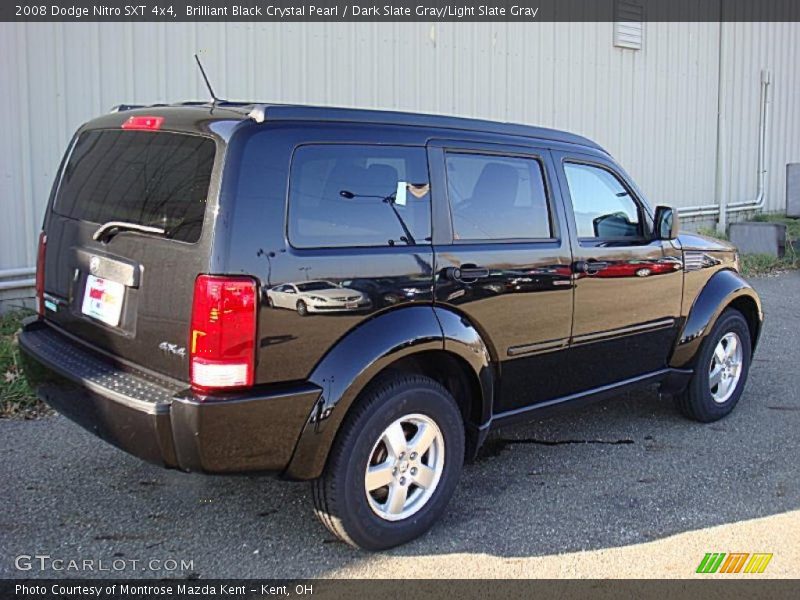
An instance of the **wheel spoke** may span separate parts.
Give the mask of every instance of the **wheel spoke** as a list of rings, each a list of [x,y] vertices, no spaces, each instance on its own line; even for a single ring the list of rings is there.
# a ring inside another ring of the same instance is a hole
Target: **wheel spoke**
[[[433,483],[435,476],[435,471],[431,468],[425,465],[420,465],[415,476],[413,478],[414,483],[423,488],[426,489]]]
[[[407,498],[408,488],[407,486],[403,486],[399,484],[392,484],[389,489],[389,494],[386,503],[386,512],[393,514],[399,514],[403,510]]]
[[[399,421],[392,424],[384,433],[383,439],[391,455],[395,458],[399,457],[399,455],[407,450],[407,442],[405,436],[405,434]]]
[[[709,387],[713,388],[720,383],[722,376],[723,370],[722,366],[718,365],[717,364],[716,368],[711,371],[709,378]]]
[[[390,484],[393,479],[392,467],[391,462],[387,461],[378,465],[374,465],[369,467],[367,472],[365,484],[368,491],[373,491]]]
[[[419,426],[418,431],[409,443],[409,449],[414,452],[418,453],[420,457],[425,454],[435,439],[437,434],[434,428],[426,424],[424,424]]]
[[[728,339],[728,343],[725,349],[725,353],[726,357],[731,359],[735,357],[738,350],[738,340],[736,336],[732,336]]]
[[[723,363],[726,357],[726,353],[721,343],[716,346],[714,353],[715,361],[718,363]]]

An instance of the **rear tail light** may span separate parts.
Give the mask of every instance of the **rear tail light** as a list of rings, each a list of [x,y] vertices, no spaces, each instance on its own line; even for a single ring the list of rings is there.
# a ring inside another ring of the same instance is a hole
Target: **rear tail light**
[[[44,292],[45,270],[45,262],[47,238],[46,233],[42,231],[39,237],[37,256],[36,276],[35,279],[37,306],[37,310],[38,314],[43,316],[45,311],[44,306]]]
[[[164,121],[164,117],[146,116],[132,116],[120,126],[123,129],[148,130],[159,130]]]
[[[189,341],[191,381],[192,387],[201,391],[252,386],[254,377],[256,334],[257,285],[251,278],[199,275],[195,281],[190,337]]]

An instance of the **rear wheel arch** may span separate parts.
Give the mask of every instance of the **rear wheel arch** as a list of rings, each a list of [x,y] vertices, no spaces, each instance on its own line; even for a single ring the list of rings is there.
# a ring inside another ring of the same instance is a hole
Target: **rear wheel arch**
[[[336,435],[347,415],[369,384],[389,371],[416,372],[430,377],[443,385],[459,402],[467,426],[468,452],[474,454],[485,436],[493,399],[494,379],[483,343],[464,335],[448,340],[432,306],[412,306],[384,313],[365,323],[342,338],[321,360],[308,379],[324,392],[310,415],[297,443],[291,460],[284,474],[290,479],[313,479],[321,474]]]
[[[373,380],[397,374],[419,374],[428,377],[443,386],[453,397],[459,407],[465,427],[466,439],[466,458],[473,457],[481,445],[487,420],[485,416],[492,408],[486,405],[492,400],[484,391],[480,376],[465,359],[452,351],[442,350],[430,350],[411,354],[386,366]],[[358,403],[358,398],[354,404]]]

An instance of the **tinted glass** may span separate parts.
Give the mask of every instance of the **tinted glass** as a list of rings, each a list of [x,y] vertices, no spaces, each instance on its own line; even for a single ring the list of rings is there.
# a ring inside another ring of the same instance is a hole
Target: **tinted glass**
[[[189,242],[198,241],[201,231],[215,153],[215,143],[208,138],[162,132],[103,130],[85,132],[79,138],[66,166],[54,210],[64,216],[100,224],[110,221],[122,221],[163,228],[167,237]]]
[[[608,239],[621,238],[636,238],[641,236],[638,206],[617,177],[607,170],[594,166],[566,162],[564,166],[574,210],[579,237]]]
[[[541,163],[535,159],[472,154],[448,153],[446,159],[448,188],[455,238],[466,240],[551,238],[550,218]]]
[[[317,281],[305,283],[297,284],[297,288],[301,291],[305,292],[312,291],[318,291],[328,289],[336,289],[337,286],[329,282],[321,281]]]
[[[296,247],[384,246],[430,244],[430,200],[426,154],[424,148],[332,144],[302,146],[295,151],[291,169],[289,203],[289,240]]]

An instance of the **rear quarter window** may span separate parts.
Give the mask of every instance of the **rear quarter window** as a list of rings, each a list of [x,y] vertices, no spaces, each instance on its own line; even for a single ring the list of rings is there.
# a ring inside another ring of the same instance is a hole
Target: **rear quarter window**
[[[430,244],[431,219],[429,182],[426,153],[422,147],[338,144],[302,145],[294,151],[290,174],[288,220],[289,243],[298,248],[402,246],[409,245]]]
[[[165,132],[106,130],[92,130],[80,135],[66,165],[53,209],[55,213],[71,218],[101,224],[111,221],[122,221],[163,228],[168,238],[188,242],[197,242],[201,233],[215,155],[215,143],[207,137]]]

